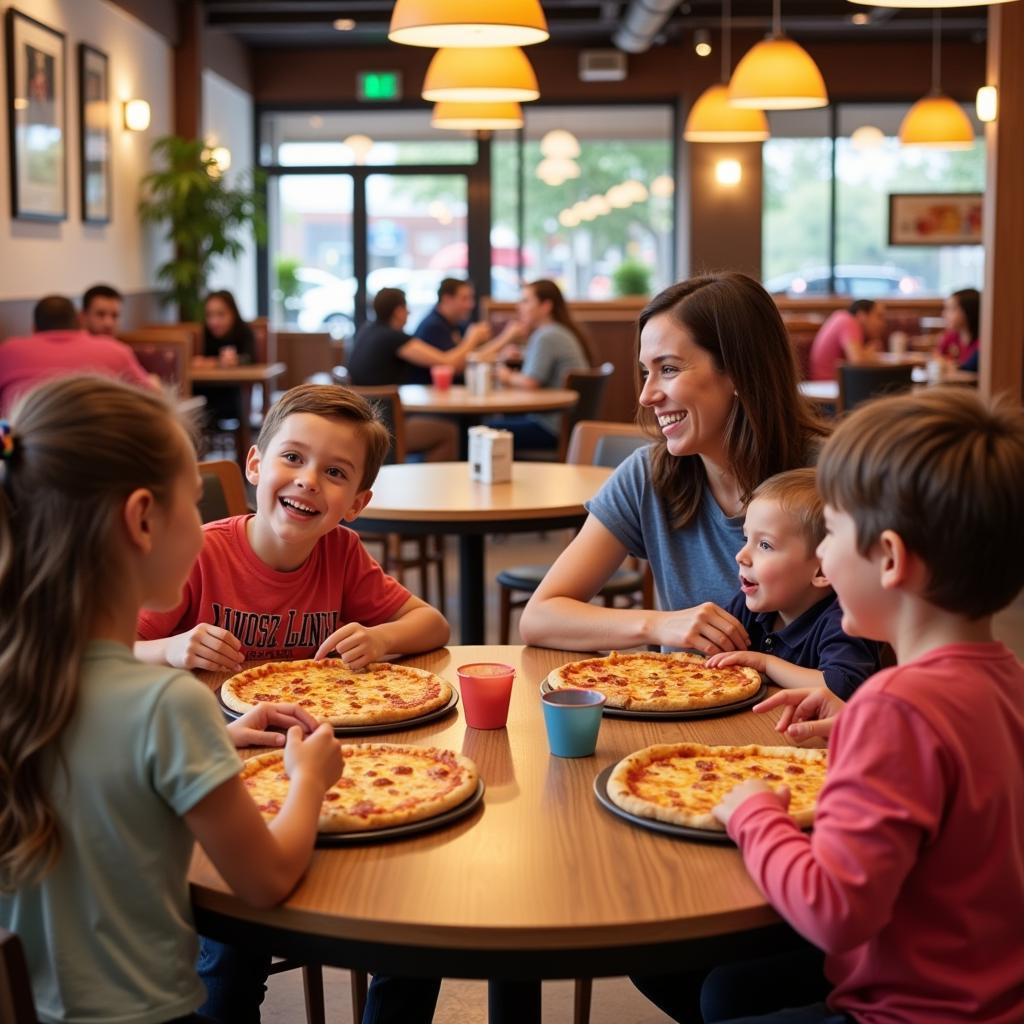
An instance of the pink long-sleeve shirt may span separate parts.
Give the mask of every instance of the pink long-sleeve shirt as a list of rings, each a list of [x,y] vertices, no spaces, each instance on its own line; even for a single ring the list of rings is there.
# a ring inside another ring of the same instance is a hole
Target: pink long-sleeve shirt
[[[766,897],[797,931],[826,952],[826,974],[834,988],[828,1003],[834,1010],[851,1014],[860,1024],[1020,1024],[1024,1019],[1024,668],[1001,643],[943,646],[911,662],[877,674],[859,689],[837,720],[830,742],[829,769],[811,836],[799,831],[774,794],[758,794],[745,801],[731,817],[728,832],[741,848],[748,869]]]

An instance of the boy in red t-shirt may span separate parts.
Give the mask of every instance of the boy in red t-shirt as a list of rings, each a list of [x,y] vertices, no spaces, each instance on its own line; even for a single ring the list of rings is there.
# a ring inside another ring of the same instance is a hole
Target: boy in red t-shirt
[[[918,396],[883,399],[860,408],[841,424],[822,452],[817,476],[826,505],[827,535],[817,551],[842,606],[844,631],[891,643],[899,663],[865,682],[846,705],[824,690],[782,690],[759,708],[785,707],[777,727],[799,743],[816,736],[829,739],[829,767],[812,834],[802,833],[786,812],[788,794],[752,779],[739,784],[716,808],[758,885],[781,915],[824,954],[824,978],[805,957],[719,968],[708,977],[700,998],[705,1021],[815,1022],[850,1021],[866,1024],[969,1021],[981,1024],[1019,1024],[1024,1017],[1024,667],[992,634],[992,615],[1015,599],[1024,583],[1024,415],[1006,405],[989,404],[963,389],[934,389]]]
[[[304,385],[288,391],[270,410],[246,464],[246,477],[256,488],[257,513],[206,524],[203,549],[186,583],[180,607],[166,613],[143,611],[138,620],[135,653],[141,660],[195,669],[236,672],[245,660],[322,658],[336,651],[349,667],[357,669],[388,655],[417,653],[445,645],[450,635],[446,619],[383,572],[352,531],[338,524],[353,521],[372,497],[371,487],[389,448],[389,433],[363,398],[343,387]],[[222,1022],[258,1021],[271,954],[203,939],[198,969],[209,993],[203,1016]],[[430,1020],[441,981],[377,976],[371,985],[366,1012],[378,1020]]]
[[[360,668],[387,655],[417,653],[444,645],[450,632],[444,617],[383,572],[365,550],[356,534],[338,523],[354,521],[370,499],[371,488],[388,449],[389,436],[366,401],[346,388],[305,384],[286,393],[269,412],[246,464],[246,477],[256,488],[256,515],[230,518],[205,525],[204,547],[186,583],[181,604],[170,612],[140,614],[135,654],[142,660],[186,668],[237,671],[244,660],[319,658],[336,651],[351,668]]]

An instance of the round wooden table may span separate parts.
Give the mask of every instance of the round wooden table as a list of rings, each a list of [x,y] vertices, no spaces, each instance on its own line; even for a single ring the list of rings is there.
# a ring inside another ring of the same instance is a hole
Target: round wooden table
[[[517,667],[507,729],[482,732],[466,727],[461,710],[418,729],[371,737],[458,750],[474,759],[487,786],[483,804],[468,817],[447,827],[403,840],[316,851],[306,876],[282,906],[267,910],[250,907],[231,894],[201,851],[195,855],[190,879],[197,922],[204,935],[240,944],[265,944],[277,954],[305,957],[314,962],[399,975],[504,979],[503,999],[492,1001],[492,1015],[522,1023],[539,1017],[539,979],[668,973],[776,948],[790,933],[757,890],[734,846],[676,839],[639,828],[610,814],[596,802],[592,787],[596,774],[631,751],[657,742],[784,743],[772,729],[775,713],[757,717],[747,710],[726,717],[661,723],[604,718],[595,756],[569,760],[549,755],[537,687],[551,669],[585,655],[535,647],[453,647],[405,661],[435,671],[457,687],[456,666],[477,661],[501,661]],[[203,673],[212,686],[224,677]]]
[[[463,643],[482,643],[485,637],[485,573],[484,536],[490,534],[579,527],[586,515],[583,503],[593,497],[612,472],[608,468],[557,463],[514,463],[511,483],[487,484],[471,481],[468,462],[400,464],[383,467],[374,485],[372,500],[352,525],[357,530],[373,533],[428,534],[455,534],[459,539],[460,639]]]
[[[468,445],[467,432],[469,427],[490,416],[564,411],[573,407],[579,401],[579,393],[569,389],[541,388],[534,389],[496,388],[485,395],[473,395],[466,386],[455,385],[444,390],[422,385],[404,385],[399,388],[400,401],[406,414],[418,413],[450,416],[456,418],[459,434],[460,458],[466,459]]]

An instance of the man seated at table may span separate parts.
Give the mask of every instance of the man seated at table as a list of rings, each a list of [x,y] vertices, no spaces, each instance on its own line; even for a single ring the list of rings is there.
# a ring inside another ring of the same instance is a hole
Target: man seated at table
[[[810,352],[810,380],[835,380],[838,362],[860,364],[873,361],[875,353],[881,350],[886,328],[886,311],[883,303],[876,300],[860,299],[853,302],[847,310],[838,310],[831,314],[819,330],[812,344]]]
[[[473,282],[446,276],[439,285],[437,305],[421,320],[413,335],[444,353],[458,346],[470,331],[488,331],[486,324],[468,324],[476,301]],[[407,383],[430,384],[429,367],[416,366],[411,371]]]
[[[98,284],[89,288],[83,295],[80,321],[81,329],[94,336],[116,337],[118,331],[123,301],[122,295],[110,285]]]
[[[130,347],[111,338],[96,336],[79,329],[77,312],[72,302],[64,296],[46,296],[38,302],[33,313],[34,335],[10,339],[0,345],[0,415],[8,411],[18,396],[46,379],[73,373],[93,372],[106,376],[124,380],[144,388],[156,387],[136,358]]]
[[[463,368],[468,354],[489,339],[489,330],[481,325],[472,326],[460,343],[445,352],[404,331],[409,315],[405,292],[395,288],[382,288],[375,296],[373,302],[375,320],[367,322],[357,331],[347,366],[351,383],[355,386],[397,386],[408,383],[413,369],[424,368],[428,374],[431,366],[443,366],[458,370]],[[410,416],[405,423],[406,445],[409,453],[423,453],[426,461],[451,461],[457,458],[457,432],[453,422],[436,417]]]

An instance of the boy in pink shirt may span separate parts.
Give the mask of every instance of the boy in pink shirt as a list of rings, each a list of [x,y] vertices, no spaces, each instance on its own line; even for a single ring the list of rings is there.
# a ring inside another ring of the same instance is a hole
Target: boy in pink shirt
[[[788,794],[753,779],[739,784],[714,811],[738,845],[755,881],[784,919],[825,954],[823,978],[805,954],[719,968],[705,982],[700,1002],[705,1021],[756,1021],[778,1024],[854,1021],[860,1024],[1020,1024],[1024,1010],[1024,667],[992,635],[992,615],[1012,601],[1024,583],[1024,415],[957,389],[937,389],[917,396],[883,399],[854,411],[826,444],[818,469],[828,532],[817,553],[842,605],[844,631],[891,643],[899,663],[866,681],[846,706],[826,690],[783,690],[754,710],[784,707],[777,728],[798,743],[828,738],[830,767],[811,835],[801,832],[787,813]]]

